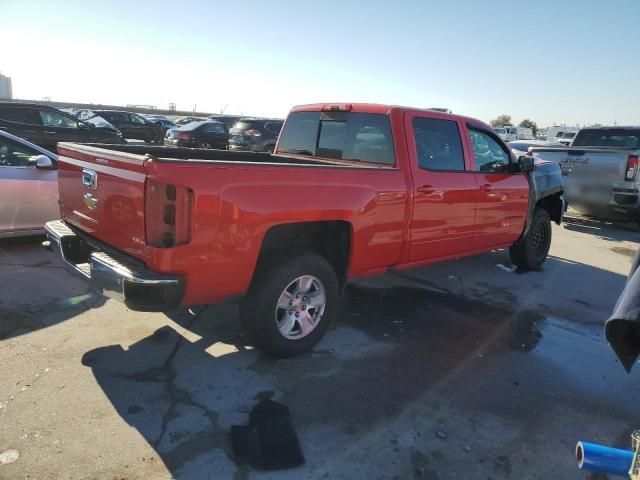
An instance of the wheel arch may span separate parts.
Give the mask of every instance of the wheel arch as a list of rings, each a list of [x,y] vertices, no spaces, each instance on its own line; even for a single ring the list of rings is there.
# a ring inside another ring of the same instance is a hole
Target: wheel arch
[[[352,235],[352,226],[348,221],[338,220],[332,221],[302,222],[277,225],[273,226],[266,232],[261,245],[254,274],[254,278],[262,265],[274,256],[285,255],[293,252],[312,251],[324,257],[333,267],[342,287],[346,280],[351,255]]]
[[[555,194],[546,196],[538,200],[535,205],[536,208],[541,208],[547,211],[552,221],[559,225],[561,223],[564,212],[564,201],[561,193],[557,193]]]

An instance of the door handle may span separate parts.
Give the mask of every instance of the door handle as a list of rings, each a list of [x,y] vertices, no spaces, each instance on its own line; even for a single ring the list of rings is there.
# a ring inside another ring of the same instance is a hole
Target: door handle
[[[434,193],[436,189],[431,185],[425,185],[421,186],[416,188],[418,189],[416,189],[418,193],[427,194],[432,194]]]
[[[481,186],[480,185],[480,190],[482,190],[486,192],[492,192],[493,190],[492,186],[490,184],[486,184]]]
[[[53,131],[44,131],[45,134],[49,134],[54,135],[57,133]]]

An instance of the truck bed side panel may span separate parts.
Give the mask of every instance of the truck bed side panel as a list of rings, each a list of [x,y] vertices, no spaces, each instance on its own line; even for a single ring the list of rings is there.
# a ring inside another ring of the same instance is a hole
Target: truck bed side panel
[[[265,234],[273,226],[291,223],[335,220],[349,222],[352,229],[351,259],[348,272],[351,277],[383,270],[399,261],[402,252],[406,210],[408,201],[404,173],[396,169],[352,169],[325,167],[295,167],[259,165],[241,166],[190,165],[182,163],[156,162],[149,170],[149,179],[165,183],[177,178],[194,192],[194,218],[191,244],[165,250],[153,248],[149,267],[160,272],[189,273],[185,303],[210,303],[231,295],[245,292],[252,278]]]

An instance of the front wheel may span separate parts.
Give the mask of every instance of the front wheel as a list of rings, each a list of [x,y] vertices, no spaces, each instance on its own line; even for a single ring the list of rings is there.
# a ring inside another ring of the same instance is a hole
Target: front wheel
[[[267,353],[275,357],[289,357],[308,351],[320,340],[327,330],[336,310],[339,296],[339,283],[333,268],[322,256],[310,252],[293,256],[277,258],[266,262],[261,266],[241,307],[241,315],[243,324],[253,343]]]
[[[522,270],[539,270],[546,259],[550,248],[552,233],[550,217],[547,211],[541,208],[536,208],[534,212],[530,227],[526,235],[510,248],[510,254],[512,262]]]

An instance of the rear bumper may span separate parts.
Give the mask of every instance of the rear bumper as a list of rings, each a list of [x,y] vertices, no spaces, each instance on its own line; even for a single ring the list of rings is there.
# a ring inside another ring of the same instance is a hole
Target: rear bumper
[[[61,257],[67,269],[85,279],[92,287],[108,297],[123,301],[131,310],[142,311],[169,311],[179,306],[184,295],[184,281],[182,277],[170,275],[159,274],[148,269],[140,262],[120,252],[117,252],[74,230],[61,220],[45,223],[45,231],[49,242],[47,246]]]

